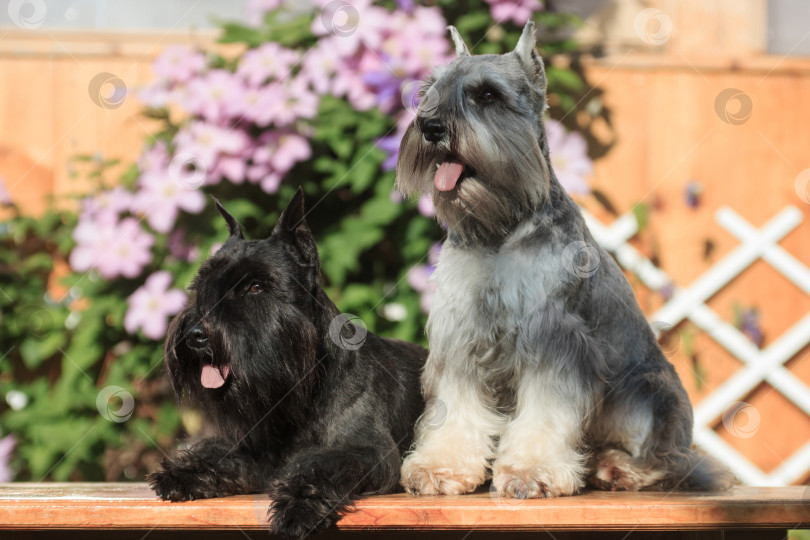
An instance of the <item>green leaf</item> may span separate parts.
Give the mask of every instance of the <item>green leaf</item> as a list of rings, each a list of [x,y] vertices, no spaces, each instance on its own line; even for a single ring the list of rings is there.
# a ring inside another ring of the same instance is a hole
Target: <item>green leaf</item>
[[[560,85],[572,91],[579,92],[585,89],[584,81],[572,70],[568,69],[563,69],[552,66],[546,66],[546,74],[550,84]]]
[[[467,13],[457,18],[453,24],[454,24],[463,37],[464,36],[485,30],[491,23],[491,18],[488,12],[484,10]]]
[[[221,43],[244,43],[252,47],[257,47],[265,41],[264,35],[260,29],[253,28],[237,23],[225,23],[221,25],[222,33],[218,41]]]
[[[639,233],[645,230],[649,224],[650,208],[649,204],[643,203],[638,203],[633,206],[632,211],[637,223]]]

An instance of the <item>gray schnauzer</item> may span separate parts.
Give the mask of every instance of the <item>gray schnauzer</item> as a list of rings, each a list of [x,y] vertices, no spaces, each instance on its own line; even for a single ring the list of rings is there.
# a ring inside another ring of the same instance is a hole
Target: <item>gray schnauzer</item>
[[[662,353],[623,273],[609,255],[595,243],[578,208],[562,188],[551,167],[542,116],[546,108],[546,79],[543,64],[535,49],[534,24],[528,22],[513,53],[472,57],[455,28],[450,28],[459,58],[447,67],[438,67],[424,85],[417,114],[402,140],[397,167],[397,186],[405,195],[432,194],[438,218],[449,230],[434,277],[438,284],[427,326],[431,352],[421,378],[427,406],[423,419],[443,418],[443,423],[419,421],[414,446],[403,465],[401,483],[412,494],[458,494],[471,491],[491,477],[493,488],[503,497],[545,497],[575,494],[586,484],[612,490],[671,489],[714,490],[730,485],[731,478],[724,468],[692,449],[692,408],[677,373]]]

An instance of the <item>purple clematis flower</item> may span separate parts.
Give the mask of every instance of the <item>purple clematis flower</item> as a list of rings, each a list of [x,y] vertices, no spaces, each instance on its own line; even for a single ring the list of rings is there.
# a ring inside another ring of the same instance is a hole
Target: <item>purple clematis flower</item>
[[[9,482],[14,478],[10,467],[10,461],[16,442],[16,438],[12,435],[8,435],[0,439],[0,482]]]
[[[593,171],[592,162],[587,154],[587,144],[582,134],[575,132],[567,132],[561,123],[551,118],[545,121],[547,139],[549,145],[551,162],[555,173],[562,186],[568,193],[584,195],[590,192],[586,179]]]
[[[165,271],[158,271],[149,276],[144,284],[129,297],[129,308],[124,319],[124,328],[132,335],[140,328],[146,337],[154,340],[163,339],[168,326],[168,318],[180,312],[183,308],[187,299],[186,293],[179,289],[169,289],[172,279],[171,273]]]
[[[121,276],[135,279],[152,259],[151,247],[154,243],[154,237],[144,231],[137,220],[131,217],[125,218],[117,223],[106,223],[100,224],[89,218],[81,219],[73,232],[73,237],[77,244],[69,256],[69,262],[72,269],[80,273],[96,268],[103,279],[109,280]]]

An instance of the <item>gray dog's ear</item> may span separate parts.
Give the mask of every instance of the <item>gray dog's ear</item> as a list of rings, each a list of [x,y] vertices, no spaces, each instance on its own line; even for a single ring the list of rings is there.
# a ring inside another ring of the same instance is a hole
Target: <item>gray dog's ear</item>
[[[239,239],[244,239],[244,235],[238,222],[221,204],[216,198],[212,197],[215,203],[217,209],[220,214],[225,220],[228,226],[230,237],[235,237]]]
[[[543,62],[537,53],[535,47],[536,40],[535,33],[535,26],[533,21],[529,20],[525,26],[514,51],[521,63],[526,73],[532,81],[542,88],[546,88],[546,80]]]
[[[471,56],[469,50],[460,35],[458,31],[453,25],[447,27],[450,32],[453,41],[455,46],[456,53],[458,58]]]
[[[303,192],[300,185],[295,194],[282,213],[274,229],[271,237],[281,238],[293,244],[302,256],[306,265],[318,265],[318,259],[317,246],[305,219],[305,209]]]

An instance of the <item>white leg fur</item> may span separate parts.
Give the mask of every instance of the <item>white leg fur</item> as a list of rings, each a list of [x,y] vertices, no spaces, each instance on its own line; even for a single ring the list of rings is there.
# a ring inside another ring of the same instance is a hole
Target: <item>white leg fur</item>
[[[422,376],[422,390],[428,404],[425,415],[417,422],[414,449],[403,462],[401,483],[411,494],[458,494],[472,491],[488,478],[487,467],[494,454],[494,439],[502,431],[503,419],[494,409],[491,396],[486,394],[486,387],[479,370],[482,361],[472,348],[481,341],[480,328],[475,324],[482,287],[490,282],[492,258],[476,252],[463,252],[446,245],[441,252],[439,264],[434,276],[439,285],[431,307],[427,330],[432,349]],[[460,282],[466,283],[464,287],[455,286]]]
[[[493,467],[493,484],[500,496],[514,498],[554,497],[573,494],[581,489],[586,470],[586,457],[577,451],[582,435],[585,407],[578,403],[582,396],[572,395],[565,391],[566,384],[545,371],[525,374],[519,385],[517,407],[514,418],[507,426],[500,440],[497,457]]]
[[[499,416],[491,410],[477,390],[478,384],[458,376],[445,376],[436,381],[437,394],[429,399],[426,411],[416,426],[415,450],[406,456],[402,469],[402,484],[409,493],[426,495],[439,494],[460,494],[472,491],[486,480],[488,460],[493,456],[493,438],[500,431],[502,422]]]

